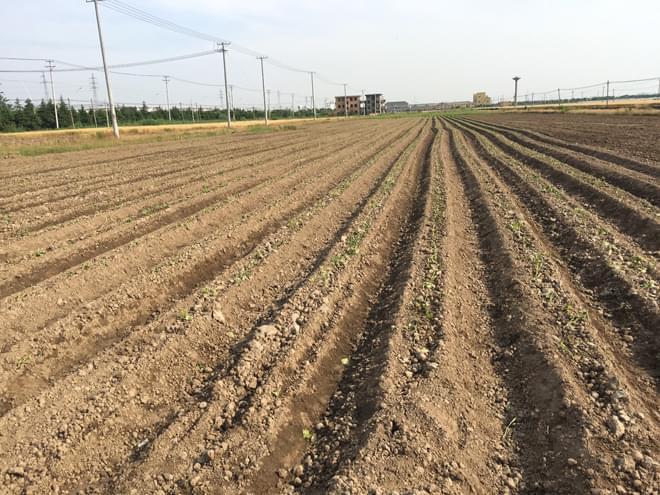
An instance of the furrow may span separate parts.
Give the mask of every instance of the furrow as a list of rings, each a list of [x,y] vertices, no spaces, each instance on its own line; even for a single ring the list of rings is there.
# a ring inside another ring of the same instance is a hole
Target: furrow
[[[587,157],[582,157],[578,154],[540,143],[528,137],[521,137],[518,133],[510,131],[460,118],[459,122],[466,123],[474,128],[481,130],[498,132],[513,142],[525,148],[555,159],[572,167],[629,192],[634,195],[647,201],[655,207],[660,206],[660,189],[656,182],[657,177],[650,177],[635,172],[623,171],[619,165],[613,164],[598,163]]]
[[[181,152],[194,151],[209,143],[215,143],[224,147],[228,142],[233,144],[240,140],[240,148],[244,144],[248,146],[260,145],[263,141],[278,140],[282,137],[279,131],[269,135],[252,135],[244,133],[229,134],[221,133],[211,137],[190,135],[194,141],[192,145],[182,144],[189,136],[179,137],[174,136],[172,140],[157,144],[147,145],[155,150],[143,151],[145,145],[139,143],[126,145],[113,151],[111,159],[103,158],[98,158],[99,150],[82,151],[54,154],[49,154],[38,157],[10,159],[3,169],[11,172],[6,175],[0,175],[4,180],[15,179],[28,179],[51,173],[58,174],[63,171],[72,171],[77,172],[85,168],[97,166],[105,167],[123,162],[136,162],[157,158],[170,153],[175,149]],[[315,130],[310,126],[298,130],[286,132],[288,136],[310,135]],[[341,125],[327,125],[331,129],[341,129]],[[77,159],[75,166],[70,163],[73,156]],[[13,173],[12,168],[18,168],[21,172]],[[50,166],[53,162],[58,163],[55,167]],[[100,153],[104,153],[108,150],[102,149]],[[238,145],[233,148],[239,149]],[[31,167],[30,171],[25,169]]]
[[[557,332],[546,318],[542,308],[531,298],[526,286],[524,268],[517,252],[511,229],[505,227],[504,197],[500,191],[478,174],[456,141],[455,130],[449,129],[449,146],[456,171],[467,196],[480,245],[480,257],[486,268],[486,284],[489,292],[491,318],[499,349],[496,363],[508,392],[508,405],[505,434],[512,434],[517,442],[522,478],[518,483],[530,488],[541,488],[554,493],[571,493],[587,491],[592,480],[582,472],[567,469],[570,459],[580,458],[588,467],[594,465],[595,461],[587,446],[587,433],[584,428],[584,411],[571,401],[575,391],[556,355],[551,350],[551,335]],[[491,195],[497,195],[497,200],[491,199]]]
[[[623,166],[632,170],[646,174],[656,178],[660,178],[660,167],[654,164],[649,164],[613,153],[605,150],[568,142],[537,132],[516,128],[488,123],[489,126],[504,131],[516,132],[532,139],[538,141],[551,145],[560,147],[583,154],[588,156],[592,156],[604,161]],[[478,121],[481,125],[484,122]]]
[[[597,490],[610,489],[626,484],[629,490],[652,485],[654,480],[639,472],[637,482],[620,465],[644,451],[656,457],[659,446],[657,441],[658,419],[655,414],[654,385],[640,375],[640,368],[630,364],[629,358],[613,342],[615,332],[600,312],[593,308],[578,286],[574,282],[547,238],[540,234],[534,220],[534,215],[512,197],[509,205],[502,205],[505,218],[509,217],[508,227],[514,234],[518,255],[527,261],[528,280],[526,292],[550,317],[550,339],[546,339],[546,352],[554,354],[554,358],[567,383],[567,399],[581,411],[583,427],[588,431],[590,440],[585,446],[586,451],[568,463]],[[508,196],[508,189],[478,155],[474,154],[475,162],[502,192],[503,198]],[[466,149],[471,155],[474,150]]]
[[[7,306],[11,311],[7,316],[16,317],[17,330],[4,335],[4,363],[10,377],[23,367],[12,370],[12,362],[27,355],[39,358],[40,365],[32,363],[28,374],[20,375],[7,385],[12,401],[22,400],[36,388],[25,387],[27,382],[43,387],[47,381],[43,376],[61,374],[96,352],[124,336],[136,325],[142,324],[157,315],[167,301],[173,301],[218,270],[250,251],[256,242],[269,232],[282,226],[282,217],[269,212],[286,201],[280,196],[276,202],[265,202],[266,207],[251,213],[261,215],[260,227],[254,233],[239,228],[246,220],[224,226],[223,230],[204,239],[171,258],[166,257],[134,280],[121,282],[117,288],[113,288],[106,263],[100,263],[97,269],[107,273],[101,293],[109,295],[72,312],[64,307],[75,300],[58,301],[58,309],[66,318],[45,322],[44,332],[35,332],[33,322],[17,307]],[[293,201],[297,197],[304,197],[331,186],[317,180],[321,177],[329,176],[333,173],[346,173],[351,164],[347,158],[335,172],[325,166],[321,174],[309,171],[305,180],[300,186],[316,184],[315,188],[302,186],[288,198],[289,208],[302,208],[306,204]],[[97,331],[76,345],[59,351],[57,343],[63,340],[73,340],[85,328],[96,327]],[[17,337],[31,326],[34,342],[39,342],[38,349]],[[362,167],[389,145],[389,143],[360,158],[358,169]],[[226,211],[222,218],[240,217],[242,215]],[[172,268],[185,262],[188,266],[179,271]],[[162,245],[165,239],[161,236],[153,241]],[[219,248],[231,238],[229,248]],[[70,282],[62,280],[65,293]],[[209,224],[201,224],[201,231],[208,230]],[[292,214],[285,206],[282,215]],[[230,209],[245,208],[240,203]],[[258,204],[259,198],[255,198],[250,204]],[[93,300],[92,294],[88,293],[87,300]],[[60,359],[58,364],[51,363],[53,359]],[[214,249],[219,250],[220,258],[214,253]],[[85,270],[81,270],[81,276],[85,277]],[[163,285],[168,289],[155,289]],[[20,347],[11,343],[20,342]],[[173,276],[172,280],[162,279]]]
[[[197,411],[203,412],[197,401],[204,398],[204,383],[195,384],[197,380],[189,381],[190,376],[203,376],[206,372],[196,367],[199,361],[220,359],[217,364],[223,363],[227,358],[221,359],[223,352],[231,352],[231,347],[236,341],[233,331],[243,334],[250,326],[245,327],[244,319],[252,320],[253,316],[265,312],[267,307],[252,308],[247,306],[247,302],[255,295],[252,287],[261,287],[265,294],[280,295],[288,283],[285,279],[302,269],[304,273],[296,273],[295,277],[304,276],[306,262],[300,265],[293,261],[299,256],[304,256],[305,250],[322,248],[323,238],[311,243],[316,247],[308,248],[309,233],[320,230],[314,224],[323,221],[322,210],[330,208],[333,216],[339,214],[344,210],[343,201],[338,199],[344,195],[344,188],[348,186],[354,199],[350,201],[358,200],[359,196],[355,196],[360,190],[364,191],[364,184],[373,181],[373,174],[382,169],[382,164],[378,169],[374,169],[361,180],[362,186],[339,185],[337,191],[340,196],[333,194],[321,205],[322,209],[308,220],[301,209],[299,213],[302,226],[299,234],[294,233],[295,243],[290,249],[275,247],[266,248],[270,243],[263,245],[266,251],[253,259],[260,260],[265,256],[265,264],[262,271],[257,264],[250,269],[255,270],[250,285],[243,284],[237,275],[252,265],[246,260],[247,266],[235,267],[233,278],[211,286],[211,291],[220,294],[224,312],[232,332],[218,332],[217,321],[212,319],[210,309],[205,309],[193,300],[189,302],[192,316],[191,321],[180,320],[167,327],[174,329],[167,333],[167,339],[159,338],[163,323],[152,325],[157,332],[153,334],[145,333],[142,339],[135,339],[134,345],[139,345],[140,340],[147,338],[157,345],[151,356],[145,355],[137,348],[128,347],[125,351],[118,349],[114,352],[130,352],[135,357],[141,356],[142,366],[136,361],[134,373],[122,374],[122,385],[103,392],[118,396],[115,400],[120,400],[122,414],[118,418],[117,422],[107,422],[107,434],[123,436],[127,442],[121,449],[124,452],[120,458],[114,459],[114,448],[102,455],[103,459],[94,461],[99,468],[104,465],[111,466],[120,461],[119,467],[130,459],[122,460],[123,455],[131,458],[136,453],[135,462],[142,458],[140,453],[142,448],[124,450],[135,443],[131,436],[131,431],[140,434],[152,434],[165,427],[159,425],[171,415],[162,408],[169,409],[170,404],[177,410],[175,402],[190,397],[194,400],[181,411],[180,423],[184,426],[189,423],[184,418]],[[150,369],[159,370],[181,346],[179,342],[184,340],[187,351],[177,359],[173,374],[168,380],[179,374],[183,382],[172,388],[173,383],[163,383],[157,380],[149,386]],[[71,469],[71,463],[66,463],[55,470],[53,476],[61,476],[58,484],[64,483],[68,486],[75,485],[78,481],[87,480],[83,485],[88,486],[96,477],[106,478],[107,474],[101,469],[93,472],[84,472],[58,471],[62,469]],[[81,438],[86,442],[97,443],[105,438],[103,432],[95,429],[82,433],[71,431],[74,438]],[[131,412],[136,407],[146,407],[145,413],[140,416],[140,424],[133,424]],[[99,371],[92,371],[97,375],[103,370],[104,374],[117,373],[100,362],[95,362],[95,368],[99,365]],[[216,297],[203,290],[201,295],[194,297],[200,302],[211,301]],[[140,391],[137,395],[129,394],[128,399],[125,395],[125,389],[135,383]],[[323,227],[324,235],[333,235],[332,229],[328,230],[331,225],[336,225],[331,222]],[[183,395],[175,401],[167,397],[174,392],[178,394],[179,389]],[[107,397],[97,397],[95,404],[107,404]],[[71,456],[85,455],[86,449],[71,452]],[[139,425],[154,422],[154,427],[146,430]],[[162,397],[158,395],[151,395],[155,388],[165,393]],[[99,421],[93,418],[98,409],[87,419],[92,423]],[[103,389],[103,378],[98,377],[99,388]],[[290,270],[282,271],[281,266],[291,266]],[[116,361],[109,355],[106,359],[110,363]],[[188,390],[192,386],[193,390],[200,387],[200,393]],[[238,306],[235,301],[246,301]],[[80,380],[80,377],[72,377],[71,380]],[[173,309],[170,318],[174,320]],[[387,148],[384,153],[392,153]],[[116,477],[121,471],[112,474]],[[171,419],[176,419],[177,412]],[[309,220],[310,226],[305,225]]]
[[[83,247],[77,245],[75,251],[59,258],[51,259],[47,256],[43,257],[44,261],[34,260],[32,264],[23,266],[23,271],[16,274],[21,277],[5,281],[0,286],[0,298],[7,297],[99,256],[158,231],[171,224],[177,224],[201,212],[207,208],[220,204],[237,195],[252,191],[256,187],[268,185],[272,181],[290,179],[292,174],[305,172],[307,162],[317,165],[318,161],[302,160],[296,163],[283,162],[284,170],[272,169],[263,177],[250,178],[238,182],[234,187],[204,196],[202,199],[194,198],[173,209],[166,204],[162,214],[149,216],[134,225],[123,223],[119,232],[109,231],[104,233],[105,239],[93,237],[90,244]],[[331,152],[324,152],[320,158],[330,158]],[[351,153],[350,147],[342,153]]]
[[[603,190],[603,184],[595,184],[561,169],[561,165],[523,152],[514,145],[507,144],[491,133],[482,132],[472,129],[504,153],[523,163],[541,174],[545,178],[562,187],[572,195],[581,198],[585,205],[601,216],[613,222],[619,230],[627,235],[645,249],[652,251],[660,250],[660,226],[654,217],[655,209],[650,206],[646,208],[639,204],[632,204],[631,200],[626,199],[616,196],[612,192]]]
[[[112,171],[104,174],[101,178],[91,177],[84,177],[77,180],[68,180],[56,185],[51,185],[29,191],[22,191],[0,203],[0,211],[6,214],[47,204],[51,207],[68,199],[84,197],[103,188],[114,188],[130,184],[136,186],[151,179],[165,178],[172,175],[176,176],[182,172],[192,175],[194,171],[200,168],[207,168],[209,160],[218,161],[228,158],[233,160],[243,158],[253,158],[257,160],[262,156],[277,153],[277,157],[288,149],[295,149],[301,144],[308,143],[307,139],[268,148],[261,148],[257,151],[247,149],[247,153],[237,154],[230,152],[219,153],[208,148],[196,149],[193,154],[186,156],[177,155],[168,161],[159,163],[153,167],[141,167],[134,171],[136,175],[132,175],[124,168],[116,168],[112,166]],[[185,166],[173,167],[184,162]],[[313,143],[310,148],[318,143]]]
[[[354,146],[366,137],[361,134],[338,147],[327,149],[315,144],[314,149],[322,153],[309,156],[304,148],[284,157],[278,155],[269,161],[243,162],[227,169],[222,169],[209,175],[200,177],[196,174],[193,180],[183,178],[176,194],[172,193],[175,184],[168,184],[156,190],[140,191],[132,196],[123,195],[118,198],[114,195],[105,205],[101,202],[92,203],[87,209],[74,208],[71,212],[32,226],[40,229],[51,227],[41,235],[31,235],[14,244],[0,255],[0,259],[10,262],[12,257],[23,256],[25,252],[41,252],[47,254],[46,249],[55,250],[66,240],[65,250],[75,250],[80,248],[79,238],[92,230],[95,237],[118,229],[127,228],[126,223],[138,221],[143,224],[158,217],[158,213],[164,209],[171,211],[191,200],[196,200],[201,196],[221,198],[234,194],[235,183],[245,182],[257,185],[273,177],[277,166],[299,166]],[[214,176],[223,180],[215,185],[208,181]],[[21,232],[33,230],[22,226]],[[107,215],[100,214],[109,209],[113,209]],[[206,187],[199,187],[199,183],[203,183]],[[90,218],[79,218],[90,214]],[[60,248],[56,254],[62,255]],[[72,227],[68,225],[62,222],[69,222]]]
[[[519,482],[520,469],[517,465],[515,447],[504,422],[507,404],[505,388],[492,362],[496,346],[495,339],[490,330],[484,268],[479,261],[478,248],[469,208],[458,178],[450,167],[447,132],[440,135],[430,157],[433,167],[432,191],[424,216],[426,220],[414,252],[411,274],[404,291],[402,309],[397,318],[387,353],[386,367],[379,384],[383,399],[372,421],[373,429],[352,462],[344,466],[331,482],[335,490],[349,489],[357,494],[379,489],[386,492],[412,490],[433,493],[505,493]]]
[[[658,377],[657,358],[660,348],[660,340],[655,330],[660,324],[660,317],[657,305],[657,294],[658,277],[654,262],[630,247],[619,247],[616,236],[609,236],[606,227],[600,227],[575,214],[574,208],[567,207],[563,199],[542,186],[536,186],[537,180],[514,162],[505,162],[505,157],[497,156],[473,135],[466,133],[467,139],[479,155],[496,170],[502,179],[517,194],[530,210],[532,216],[566,262],[568,268],[612,321],[618,332],[612,336],[625,346],[630,345],[638,361],[657,382]],[[618,251],[620,261],[615,261],[612,255],[614,250]],[[601,237],[601,241],[593,242]]]

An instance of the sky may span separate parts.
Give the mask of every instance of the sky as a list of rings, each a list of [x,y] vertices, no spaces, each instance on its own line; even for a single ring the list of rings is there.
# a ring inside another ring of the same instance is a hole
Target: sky
[[[411,103],[469,100],[475,91],[485,91],[494,98],[511,99],[514,75],[520,76],[519,91],[521,99],[540,92],[618,80],[660,77],[660,2],[656,0],[504,0],[498,1],[362,0],[308,1],[300,0],[120,0],[129,5],[178,24],[234,43],[227,53],[228,82],[234,85],[234,105],[262,107],[261,78],[258,59],[235,48],[243,47],[304,71],[315,71],[316,105],[322,106],[344,91],[340,83],[347,83],[349,94],[380,92],[390,101],[405,100]],[[82,0],[33,0],[25,3],[3,0],[0,57],[53,59],[89,67],[101,65],[101,59],[93,5]],[[218,86],[200,86],[174,80],[169,83],[170,103],[220,105],[220,91],[223,80],[221,55],[217,53],[194,59],[118,70],[156,76],[147,78],[111,73],[112,90],[118,103],[166,104],[164,75]],[[212,50],[213,42],[171,32],[111,10],[112,0],[100,2],[101,21],[110,65],[158,59]],[[311,105],[311,83],[309,73],[285,70],[267,61],[265,68],[266,87],[271,91],[271,108],[290,107],[293,92],[295,106]],[[0,89],[8,98],[44,98],[41,72],[14,73],[0,72]],[[56,95],[81,103],[93,97],[90,85],[91,71],[53,73]],[[0,61],[0,70],[42,70],[43,61]],[[658,88],[658,81],[612,85],[618,91]],[[99,102],[106,99],[103,72],[95,72]],[[600,87],[575,93],[600,91]]]

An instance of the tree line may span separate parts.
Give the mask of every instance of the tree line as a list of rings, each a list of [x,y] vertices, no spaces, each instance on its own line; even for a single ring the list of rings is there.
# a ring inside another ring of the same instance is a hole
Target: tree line
[[[0,91],[0,132],[7,132],[56,129],[55,108],[52,100],[41,100],[38,105],[28,98],[22,102],[17,99],[11,103]],[[61,97],[57,105],[59,128],[105,127],[108,125],[106,107],[95,108],[71,105]],[[144,102],[141,107],[124,105],[116,106],[117,119],[120,125],[148,125],[168,123],[169,117],[167,108],[147,106]],[[173,105],[170,109],[173,122],[221,121],[226,120],[226,111],[218,108],[177,107]],[[300,109],[293,112],[289,109],[278,109],[269,111],[269,118],[274,120],[290,118],[310,117],[314,112],[310,109]],[[263,110],[249,110],[236,108],[232,110],[232,119],[239,120],[263,119]],[[322,115],[331,114],[328,109],[317,109],[317,114]]]

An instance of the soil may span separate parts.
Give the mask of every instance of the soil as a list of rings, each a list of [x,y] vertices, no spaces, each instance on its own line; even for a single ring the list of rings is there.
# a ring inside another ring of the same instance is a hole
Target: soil
[[[611,115],[596,113],[589,114],[569,113],[530,113],[512,113],[482,114],[476,117],[479,120],[490,123],[504,125],[541,133],[572,143],[614,150],[620,155],[627,155],[644,160],[657,161],[660,154],[660,115],[641,115],[631,116],[616,114]]]
[[[540,494],[657,494],[659,489],[660,419],[658,394],[660,343],[658,153],[650,139],[630,140],[630,128],[650,126],[643,117],[605,116],[603,122],[621,118],[600,141],[588,116],[532,115],[351,120],[258,135],[240,134],[201,138],[192,143],[131,144],[103,152],[87,151],[4,160],[0,172],[4,185],[0,200],[0,493],[254,494],[279,493]],[[572,118],[570,130],[557,131],[547,118]]]

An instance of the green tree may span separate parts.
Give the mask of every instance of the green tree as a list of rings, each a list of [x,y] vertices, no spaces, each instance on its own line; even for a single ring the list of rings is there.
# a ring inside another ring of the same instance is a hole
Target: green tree
[[[41,129],[56,129],[54,111],[54,106],[51,100],[46,101],[42,100],[37,110],[37,114],[41,123]]]
[[[15,124],[12,106],[2,92],[0,92],[0,132],[10,132],[16,130],[16,124]]]
[[[69,111],[69,107],[61,96],[58,106],[58,117],[60,128],[64,128],[73,127],[73,124],[71,119],[71,115]]]
[[[22,110],[21,121],[20,127],[25,130],[37,130],[41,128],[40,120],[36,112],[34,105],[29,98],[25,100],[25,104]]]

